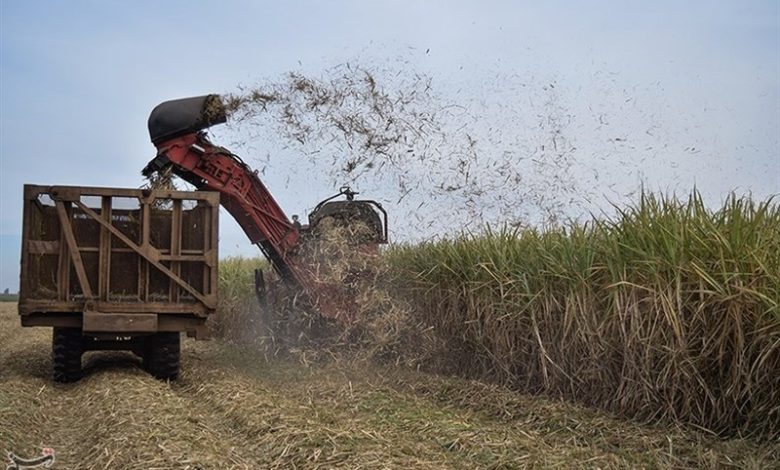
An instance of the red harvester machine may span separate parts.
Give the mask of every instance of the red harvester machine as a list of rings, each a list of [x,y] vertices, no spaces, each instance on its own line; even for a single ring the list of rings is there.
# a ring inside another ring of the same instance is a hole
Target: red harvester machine
[[[320,202],[308,216],[309,222],[307,227],[290,220],[255,172],[235,154],[210,142],[204,130],[214,125],[225,123],[227,118],[223,104],[218,94],[162,102],[151,112],[148,125],[151,140],[157,149],[157,155],[146,166],[142,172],[147,177],[153,174],[174,174],[201,190],[216,191],[221,194],[220,203],[235,219],[243,229],[252,244],[257,245],[281,278],[289,285],[300,290],[312,306],[324,317],[348,322],[355,314],[355,300],[343,292],[342,286],[330,285],[317,279],[300,255],[305,244],[311,240],[319,225],[328,219],[338,224],[363,224],[371,233],[353,242],[362,250],[377,251],[379,244],[387,243],[387,213],[378,202],[370,200],[355,200],[356,193],[344,186],[338,194]],[[259,270],[256,274],[256,287],[260,292],[266,285]]]

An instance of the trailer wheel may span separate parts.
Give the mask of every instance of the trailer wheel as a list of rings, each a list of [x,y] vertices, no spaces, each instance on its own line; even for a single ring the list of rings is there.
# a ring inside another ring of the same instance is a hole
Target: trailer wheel
[[[180,332],[159,332],[146,338],[146,345],[143,356],[143,364],[145,370],[158,379],[168,379],[172,380],[177,378],[179,372],[180,362]]]
[[[57,382],[73,382],[79,379],[81,375],[81,359],[83,351],[83,341],[80,329],[76,328],[61,328],[53,327],[52,345],[53,380]]]

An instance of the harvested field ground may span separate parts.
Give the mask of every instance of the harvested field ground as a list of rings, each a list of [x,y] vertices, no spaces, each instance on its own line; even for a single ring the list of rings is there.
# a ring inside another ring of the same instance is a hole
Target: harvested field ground
[[[780,444],[737,440],[722,441],[700,432],[639,424],[580,407],[512,392],[495,386],[396,369],[351,365],[307,366],[289,363],[268,363],[259,355],[215,342],[183,341],[182,378],[172,384],[154,380],[140,369],[140,360],[127,353],[91,353],[85,357],[86,377],[76,384],[56,385],[50,381],[50,328],[21,329],[13,303],[2,303],[0,313],[0,450],[28,457],[39,455],[44,446],[55,448],[57,460],[52,468],[117,469],[221,468],[521,468],[525,467],[594,468],[778,468]]]

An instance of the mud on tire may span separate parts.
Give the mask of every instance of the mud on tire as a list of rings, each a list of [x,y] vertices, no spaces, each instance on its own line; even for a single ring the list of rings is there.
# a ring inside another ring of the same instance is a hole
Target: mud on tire
[[[147,337],[143,355],[143,365],[145,370],[158,379],[175,379],[178,377],[180,362],[180,334],[177,332],[160,332]]]
[[[63,383],[77,381],[81,376],[81,359],[83,352],[83,342],[81,330],[77,328],[63,328],[53,327],[52,344],[52,354],[53,376],[54,381]]]

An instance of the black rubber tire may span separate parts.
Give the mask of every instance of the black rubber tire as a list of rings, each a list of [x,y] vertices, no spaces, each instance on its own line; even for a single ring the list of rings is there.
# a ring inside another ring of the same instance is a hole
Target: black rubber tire
[[[82,371],[81,364],[81,360],[83,352],[83,342],[81,330],[77,328],[62,328],[54,327],[52,337],[52,354],[53,376],[53,381],[64,383],[77,381],[81,376]]]
[[[180,332],[160,332],[147,337],[143,360],[144,369],[158,379],[164,379],[173,380],[178,377],[180,366]]]

